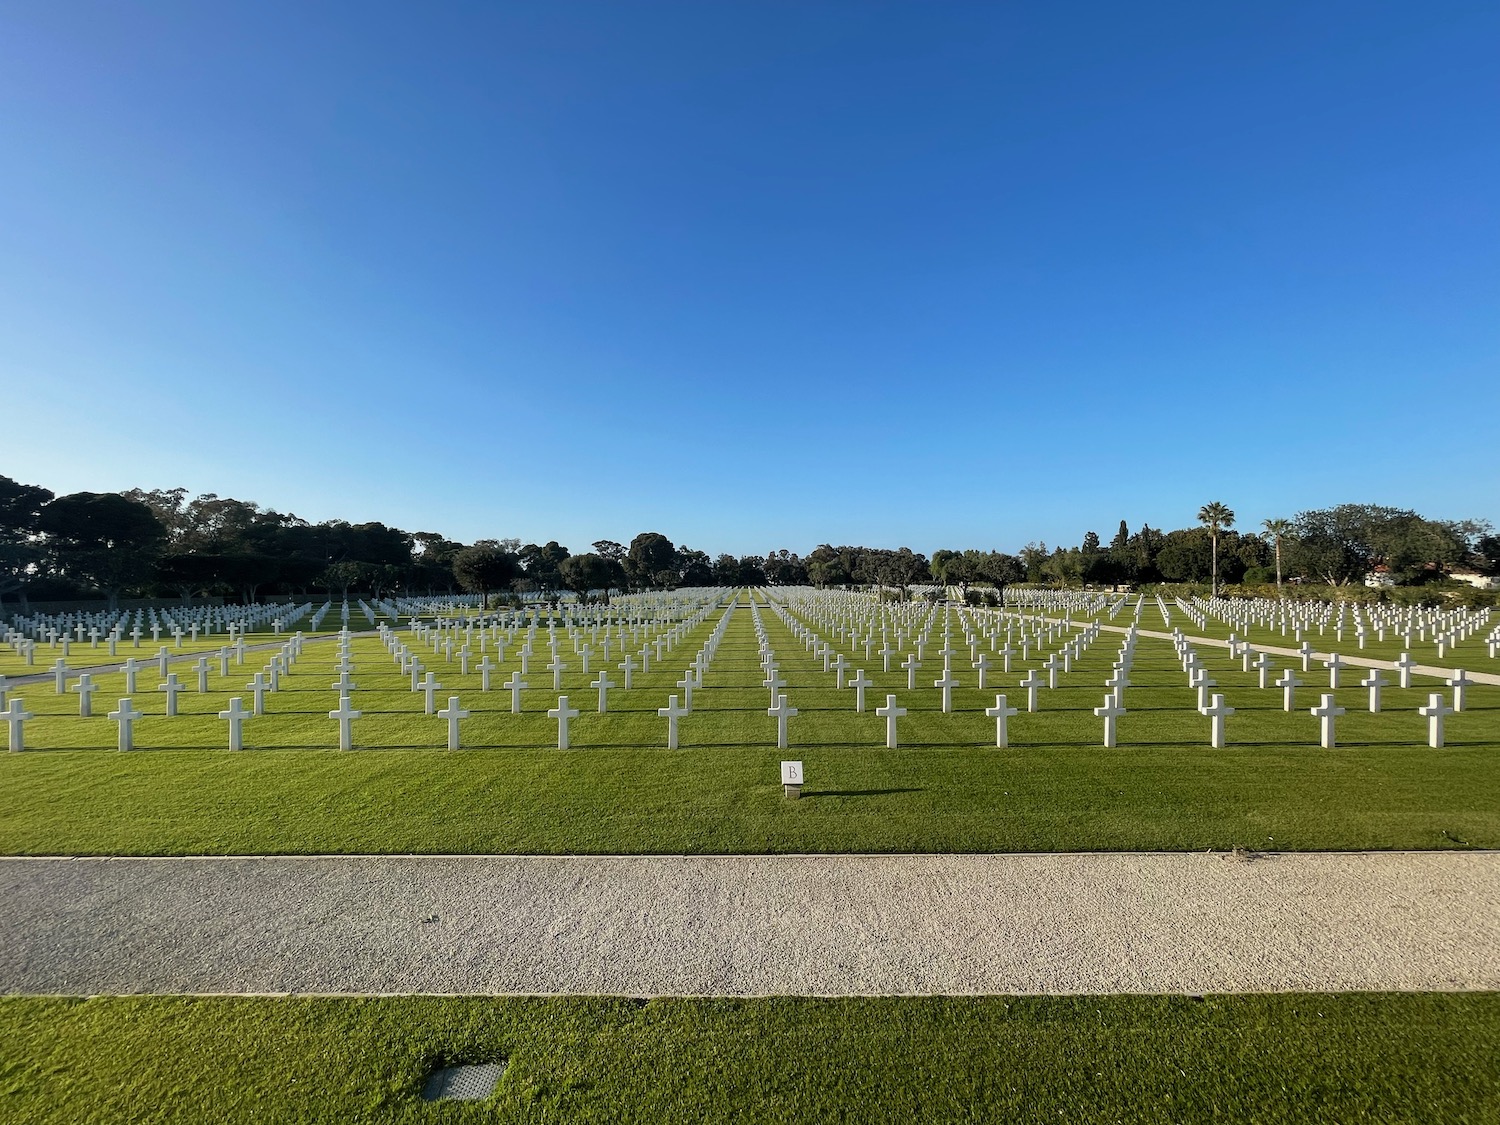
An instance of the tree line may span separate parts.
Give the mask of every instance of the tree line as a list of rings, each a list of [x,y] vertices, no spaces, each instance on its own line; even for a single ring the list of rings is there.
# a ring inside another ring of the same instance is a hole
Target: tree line
[[[209,494],[191,497],[185,488],[62,495],[0,475],[0,599],[70,600],[103,596],[114,607],[122,595],[192,598],[210,596],[249,602],[266,595],[323,592],[331,597],[474,593],[491,595],[675,588],[679,586],[807,583],[807,569],[795,553],[780,549],[761,556],[708,555],[654,532],[641,532],[628,545],[608,540],[594,542],[591,551],[575,554],[557,542],[525,543],[518,539],[486,539],[467,544],[430,531],[409,532],[380,522],[310,521],[251,502]]]
[[[1045,543],[1030,542],[1014,556],[970,550],[933,552],[933,577],[949,585],[1029,583],[1058,585],[1135,586],[1168,583],[1261,586],[1306,582],[1338,586],[1362,582],[1371,571],[1380,570],[1392,585],[1415,586],[1443,580],[1454,570],[1469,568],[1484,574],[1500,573],[1500,539],[1485,520],[1430,520],[1409,509],[1352,503],[1302,512],[1291,518],[1266,519],[1257,531],[1236,531],[1234,511],[1219,501],[1201,507],[1197,526],[1166,531],[1144,524],[1133,533],[1124,519],[1107,545],[1094,530],[1087,532],[1078,546],[1048,548]]]
[[[1165,531],[1143,525],[1133,533],[1124,519],[1107,545],[1091,530],[1075,548],[1029,542],[1016,553],[946,548],[927,556],[911,550],[820,544],[804,558],[784,548],[757,555],[710,554],[673,542],[660,532],[642,532],[627,544],[601,539],[577,555],[554,540],[539,545],[512,538],[460,542],[430,531],[409,532],[377,522],[309,521],[248,501],[175,489],[57,495],[0,475],[0,598],[54,600],[105,597],[113,606],[122,595],[184,598],[212,596],[249,601],[271,594],[381,597],[410,594],[553,595],[560,591],[633,591],[707,585],[882,586],[905,594],[916,584],[1005,587],[1014,584],[1136,586],[1163,582],[1254,585],[1298,581],[1343,585],[1360,581],[1377,566],[1397,585],[1427,584],[1464,565],[1492,574],[1500,569],[1500,541],[1486,521],[1434,521],[1405,509],[1351,504],[1265,521],[1257,532],[1236,531],[1233,511],[1218,501],[1200,508],[1197,526]]]

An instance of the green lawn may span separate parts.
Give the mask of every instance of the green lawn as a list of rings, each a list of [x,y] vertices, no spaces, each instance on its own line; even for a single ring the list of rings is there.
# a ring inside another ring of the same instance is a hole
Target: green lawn
[[[171,1122],[195,1123],[588,1122],[1101,1122],[1472,1123],[1500,1121],[1500,995],[1304,994],[1191,998],[772,999],[747,1001],[444,998],[404,999],[129,998],[0,1000],[0,1118],[15,1125]],[[504,1061],[508,1068],[491,1101],[426,1104],[419,1095],[430,1067],[447,1063]]]
[[[335,751],[333,645],[311,643],[281,692],[268,697],[268,713],[245,724],[245,752],[229,753],[218,711],[243,690],[254,665],[211,674],[208,693],[183,693],[178,717],[165,719],[154,668],[138,682],[136,753],[119,754],[108,712],[124,689],[122,675],[102,675],[93,718],[79,718],[77,697],[55,695],[50,684],[25,687],[27,753],[0,755],[0,854],[103,854],[415,852],[698,852],[993,851],[1248,848],[1289,849],[1500,847],[1500,687],[1470,688],[1468,711],[1448,718],[1446,748],[1428,749],[1425,721],[1414,712],[1437,683],[1386,689],[1383,713],[1369,714],[1356,674],[1345,675],[1338,747],[1321,750],[1309,708],[1327,688],[1327,671],[1309,671],[1293,714],[1221,649],[1201,652],[1232,707],[1226,750],[1210,749],[1207,725],[1167,641],[1140,641],[1116,750],[1101,747],[1101,722],[1093,715],[1120,638],[1106,633],[1029,715],[1017,680],[1043,658],[1039,649],[981,691],[965,650],[955,662],[954,713],[940,711],[938,640],[929,645],[913,692],[903,671],[846,644],[873,681],[865,712],[773,614],[762,611],[794,707],[788,751],[777,751],[748,611],[739,608],[681,730],[681,751],[665,750],[666,722],[656,714],[717,618],[711,618],[598,714],[592,678],[565,641],[562,689],[554,689],[539,644],[519,716],[499,683],[520,664],[513,644],[483,694],[475,661],[467,675],[441,653],[424,651],[424,660],[468,710],[461,752],[443,750],[446,732],[374,637],[355,641],[356,752]],[[994,722],[982,713],[1001,689],[1024,711],[1010,720],[1011,748],[996,750]],[[556,750],[556,723],[544,714],[562,692],[584,713],[572,723],[570,751]],[[872,712],[889,692],[911,711],[899,724],[901,749],[884,749],[885,722]],[[801,802],[781,798],[778,761],[804,759],[809,780]]]
[[[284,752],[169,751],[123,755],[99,752],[10,755],[0,760],[0,854],[517,853],[989,852],[1002,851],[1207,849],[1326,850],[1385,848],[1500,847],[1500,782],[1493,749],[1340,749],[1255,747],[1215,751],[1197,747],[1116,750],[1056,746],[1029,750],[799,750],[809,781],[801,802],[782,798],[775,749],[660,750]]]

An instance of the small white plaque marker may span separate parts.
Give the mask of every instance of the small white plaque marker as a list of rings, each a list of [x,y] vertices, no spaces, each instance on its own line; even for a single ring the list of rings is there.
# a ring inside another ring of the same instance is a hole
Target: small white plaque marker
[[[786,797],[793,799],[799,798],[804,776],[803,765],[802,761],[781,761],[781,779]]]

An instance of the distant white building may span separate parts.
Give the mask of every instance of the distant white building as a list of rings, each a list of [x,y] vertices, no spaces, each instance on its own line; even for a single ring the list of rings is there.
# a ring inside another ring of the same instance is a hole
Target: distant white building
[[[1458,581],[1464,582],[1480,590],[1491,590],[1500,589],[1500,578],[1485,575],[1469,570],[1451,572],[1450,577]]]
[[[1364,585],[1371,588],[1383,588],[1392,587],[1397,584],[1395,578],[1384,564],[1379,564],[1367,573],[1364,579]]]

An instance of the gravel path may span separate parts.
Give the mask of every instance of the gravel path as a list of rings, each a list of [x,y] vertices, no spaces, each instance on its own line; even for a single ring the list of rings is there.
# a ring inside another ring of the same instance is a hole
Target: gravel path
[[[1154,854],[716,857],[310,857],[150,859],[0,859],[0,992],[37,994],[214,993],[765,995],[1172,993],[1303,990],[1500,990],[1500,853],[1280,854],[1262,857]]]

